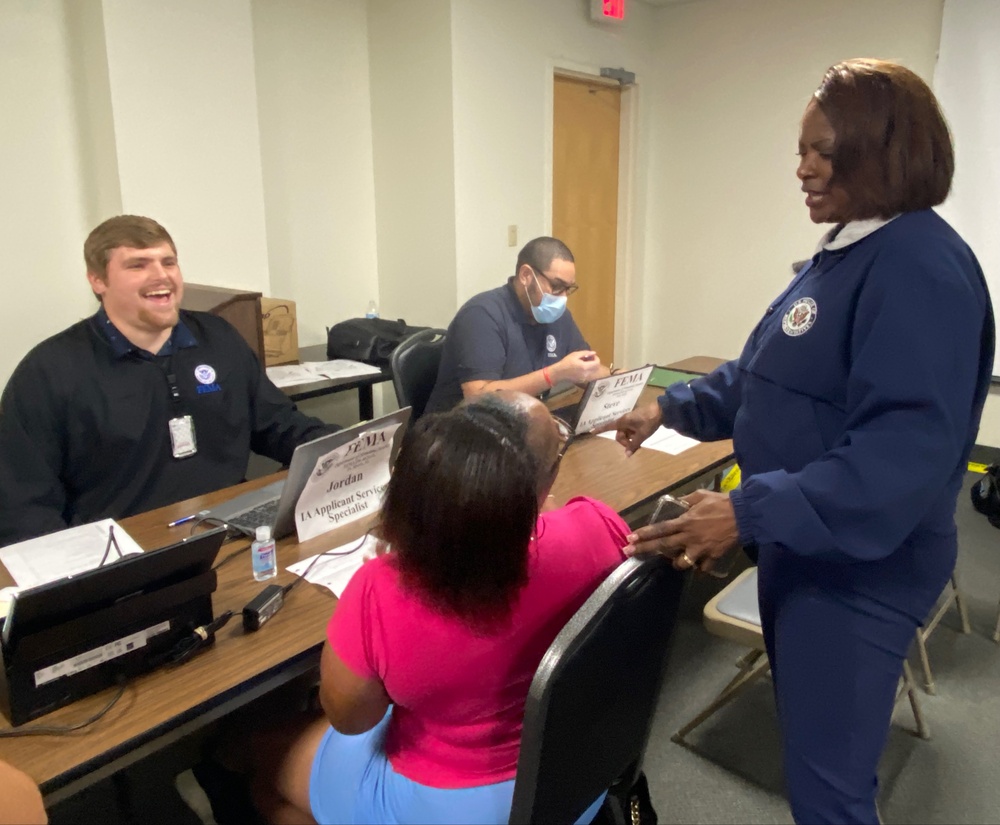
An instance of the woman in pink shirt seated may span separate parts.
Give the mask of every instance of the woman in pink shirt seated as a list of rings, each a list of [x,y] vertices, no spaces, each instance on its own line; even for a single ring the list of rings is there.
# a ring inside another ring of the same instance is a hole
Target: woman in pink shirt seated
[[[392,550],[364,564],[351,580],[332,617],[322,657],[320,695],[326,717],[288,735],[292,741],[269,755],[273,769],[257,773],[258,803],[268,820],[358,823],[506,823],[509,816],[526,697],[538,663],[561,628],[621,559],[628,527],[612,509],[592,499],[576,498],[560,509],[538,514],[555,478],[567,437],[537,399],[510,392],[492,394],[446,413],[424,416],[407,434],[385,496],[377,532]],[[604,798],[602,794],[578,821],[591,822]]]

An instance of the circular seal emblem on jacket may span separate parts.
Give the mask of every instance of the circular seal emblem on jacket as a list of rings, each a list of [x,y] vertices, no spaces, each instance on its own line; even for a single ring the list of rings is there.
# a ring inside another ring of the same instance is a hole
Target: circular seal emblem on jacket
[[[782,321],[782,328],[786,335],[795,337],[804,334],[814,325],[817,315],[817,304],[812,298],[804,297],[796,300],[785,315]]]
[[[549,353],[554,353],[556,349],[557,345],[556,339],[552,334],[548,334],[545,340],[546,344],[546,348]]]
[[[195,367],[194,374],[198,382],[204,385],[212,384],[216,378],[216,373],[213,367],[207,364],[203,364]]]

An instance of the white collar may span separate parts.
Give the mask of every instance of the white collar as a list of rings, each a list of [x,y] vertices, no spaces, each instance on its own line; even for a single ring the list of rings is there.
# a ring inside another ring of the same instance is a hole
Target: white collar
[[[825,250],[831,251],[846,247],[860,240],[895,219],[899,215],[895,215],[887,219],[877,218],[862,220],[851,221],[843,225],[839,230],[836,226],[823,235],[816,249],[816,253]]]

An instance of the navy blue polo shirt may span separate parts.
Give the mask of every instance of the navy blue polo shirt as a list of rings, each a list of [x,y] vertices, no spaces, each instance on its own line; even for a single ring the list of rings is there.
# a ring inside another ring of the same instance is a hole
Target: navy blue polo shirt
[[[476,295],[461,307],[448,328],[436,384],[426,408],[429,413],[452,409],[463,397],[461,385],[467,382],[481,380],[491,381],[515,378],[554,364],[570,353],[590,349],[568,310],[553,324],[538,324],[525,311],[516,294],[513,279],[509,279],[506,285]]]

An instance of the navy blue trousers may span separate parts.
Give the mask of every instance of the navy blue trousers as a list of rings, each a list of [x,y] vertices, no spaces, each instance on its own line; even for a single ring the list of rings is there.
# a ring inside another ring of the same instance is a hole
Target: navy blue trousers
[[[877,766],[887,738],[903,663],[917,625],[913,618],[855,592],[823,586],[760,559],[759,592],[762,626],[772,670],[784,749],[785,778],[793,816],[797,823],[876,823]]]

